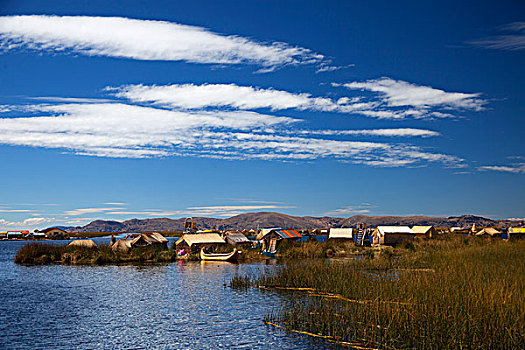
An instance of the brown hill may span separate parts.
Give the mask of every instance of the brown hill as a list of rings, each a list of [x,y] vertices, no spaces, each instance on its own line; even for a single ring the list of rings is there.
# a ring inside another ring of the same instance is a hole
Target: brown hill
[[[472,225],[489,227],[494,226],[508,226],[511,222],[507,220],[493,220],[471,215],[444,217],[410,216],[405,217],[393,216],[371,216],[357,215],[349,218],[327,217],[300,217],[272,212],[258,212],[238,215],[225,219],[202,217],[193,218],[199,229],[213,228],[222,229],[250,229],[276,227],[282,227],[302,229],[313,228],[344,227],[354,227],[359,222],[364,222],[371,227],[382,225],[431,225],[439,227],[466,226]],[[144,231],[176,231],[183,230],[185,218],[176,219],[164,218],[153,218],[151,219],[134,219],[121,222],[113,221],[96,220],[83,227],[79,227],[68,229],[72,232],[121,232]]]

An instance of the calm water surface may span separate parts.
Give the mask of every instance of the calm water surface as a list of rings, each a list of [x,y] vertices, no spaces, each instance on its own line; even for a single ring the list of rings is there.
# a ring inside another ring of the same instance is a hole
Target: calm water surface
[[[216,349],[220,348],[237,349],[333,349],[331,345],[300,336],[288,335],[265,325],[263,318],[270,309],[281,305],[284,296],[270,292],[251,289],[244,291],[233,290],[227,286],[231,277],[238,273],[260,273],[276,266],[261,264],[240,264],[200,262],[179,262],[163,265],[137,266],[22,266],[14,264],[13,260],[17,250],[27,243],[12,241],[0,241],[0,349],[93,349],[108,348],[131,349]],[[107,243],[108,239],[94,239],[98,243]]]

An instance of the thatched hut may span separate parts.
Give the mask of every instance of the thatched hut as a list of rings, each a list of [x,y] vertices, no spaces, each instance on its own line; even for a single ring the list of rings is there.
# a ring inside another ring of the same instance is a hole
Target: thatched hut
[[[207,247],[226,244],[226,242],[219,234],[215,233],[206,233],[204,234],[186,234],[181,237],[175,244],[177,249],[183,249],[189,252],[195,252],[199,249],[203,247]]]
[[[155,233],[142,233],[135,236],[129,236],[124,239],[120,239],[111,245],[112,251],[122,251],[126,252],[133,248],[155,246],[167,248],[168,240],[159,233],[153,232]]]
[[[127,239],[121,239],[117,240],[114,244],[111,245],[111,249],[114,251],[128,252],[132,249],[131,243],[133,239],[129,238],[125,238]]]
[[[93,240],[89,239],[77,239],[79,240],[74,240],[67,245],[70,246],[81,247],[92,248],[97,248],[97,246],[95,242]]]
[[[251,244],[251,241],[244,235],[240,232],[236,231],[228,231],[224,233],[224,238],[227,243],[233,246],[242,245],[247,245]]]
[[[414,226],[413,225],[412,230],[416,235],[417,236],[423,236],[427,238],[431,238],[436,237],[437,233],[435,228],[433,227],[435,226]]]
[[[167,248],[168,240],[159,233],[155,232],[153,233],[142,233],[136,237],[131,241],[131,246],[132,248],[136,247],[157,246],[163,246]]]
[[[392,245],[400,243],[404,241],[413,241],[415,234],[410,227],[406,226],[379,226],[372,232],[372,243],[382,245]]]
[[[480,231],[476,233],[476,236],[488,236],[492,237],[501,236],[502,232],[494,228],[488,227],[489,228],[484,228],[480,230]]]

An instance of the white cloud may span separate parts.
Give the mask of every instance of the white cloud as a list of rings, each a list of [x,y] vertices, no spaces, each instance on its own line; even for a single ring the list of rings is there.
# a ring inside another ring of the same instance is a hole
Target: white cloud
[[[325,63],[326,64],[321,63],[316,70],[316,73],[320,73],[337,71],[343,69],[349,68],[355,66],[354,64],[339,66],[330,65]]]
[[[298,120],[246,111],[175,111],[117,103],[109,104],[88,104],[29,105],[18,108],[40,116],[0,118],[0,144],[67,149],[77,154],[102,157],[120,157],[139,158],[177,156],[188,156],[227,159],[253,159],[291,161],[312,160],[323,158],[330,158],[378,166],[391,166],[412,165],[429,162],[440,162],[459,165],[463,160],[453,156],[424,152],[418,147],[400,144],[334,140],[322,138],[282,136],[275,132],[287,133]],[[399,134],[422,133],[404,129]],[[386,135],[388,131],[383,130],[376,133]],[[265,129],[272,129],[272,134],[265,133]]]
[[[70,225],[79,226],[83,226],[97,219],[98,218],[77,218],[73,219],[70,219],[64,222],[67,224]]]
[[[102,204],[109,205],[113,205],[120,206],[125,205],[128,203],[118,202],[107,202]]]
[[[339,216],[357,215],[362,214],[369,214],[371,211],[368,205],[363,205],[361,206],[350,206],[333,210],[325,213],[322,215]]]
[[[11,212],[9,213],[18,212],[30,212],[33,210],[19,209],[4,209],[0,208],[0,212]]]
[[[271,89],[263,89],[250,86],[241,86],[234,84],[205,84],[201,85],[187,84],[174,84],[162,86],[127,85],[116,88],[107,88],[108,91],[114,91],[115,96],[128,99],[133,102],[140,103],[148,102],[165,107],[183,109],[200,109],[210,107],[225,107],[244,110],[267,108],[274,110],[293,109],[304,110],[331,111],[347,113],[364,108],[371,108],[369,104],[355,103],[350,99],[341,99],[336,102],[329,98],[313,97],[307,93],[293,93],[286,91]]]
[[[520,51],[525,50],[525,22],[517,22],[506,25],[500,28],[500,30],[508,34],[502,35],[494,36],[476,40],[468,42],[473,45],[478,46],[485,48],[492,49],[498,49],[516,51]]]
[[[31,15],[33,16],[8,16],[0,17],[0,38],[3,49],[7,50],[21,47],[36,50],[59,52],[69,51],[86,55],[115,57],[142,60],[184,61],[196,63],[229,64],[254,64],[266,67],[268,71],[277,66],[291,64],[318,63],[325,58],[307,49],[277,42],[265,44],[235,35],[220,35],[200,27],[162,21],[132,19],[119,17],[59,16]]]
[[[361,82],[353,82],[342,85],[350,89],[360,89],[381,93],[381,99],[390,107],[402,107],[409,106],[422,108],[437,107],[470,109],[478,111],[482,109],[485,101],[479,98],[480,93],[471,93],[471,94],[455,92],[448,92],[427,86],[423,86],[399,80],[383,77],[383,78]],[[340,84],[333,84],[336,86]]]
[[[508,165],[504,166],[498,165],[484,166],[478,167],[478,170],[485,171],[494,171],[511,173],[518,174],[525,174],[525,164],[514,164],[512,165]]]
[[[32,228],[30,229],[37,228],[35,227],[44,223],[51,222],[55,220],[54,218],[32,217],[34,218],[28,218],[22,221],[17,222],[13,221],[8,221],[4,219],[0,219],[0,225],[9,226],[14,226],[22,228],[26,228],[29,226]]]
[[[294,132],[298,134],[319,135],[352,135],[392,137],[432,137],[442,135],[438,132],[429,130],[422,129],[406,128],[395,128],[391,129],[373,129],[351,130],[305,130]]]
[[[66,211],[65,210],[64,215],[75,216],[80,216],[80,215],[96,213],[105,212],[111,211],[117,209],[125,209],[121,207],[107,207],[105,208],[82,208]]]

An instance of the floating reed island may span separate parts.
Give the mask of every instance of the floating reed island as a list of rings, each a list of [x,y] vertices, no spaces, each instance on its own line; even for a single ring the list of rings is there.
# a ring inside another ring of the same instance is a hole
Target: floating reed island
[[[265,320],[268,324],[285,329],[290,332],[305,334],[344,345],[388,349],[525,349],[525,240],[507,241],[469,237],[446,236],[438,239],[417,241],[404,249],[390,248],[366,255],[361,259],[310,260],[285,264],[275,272],[258,276],[236,275],[229,285],[237,289],[255,287],[282,293],[284,304],[270,312]]]

